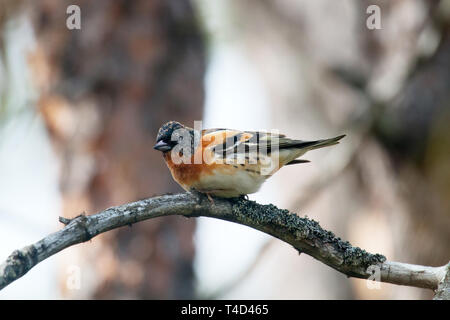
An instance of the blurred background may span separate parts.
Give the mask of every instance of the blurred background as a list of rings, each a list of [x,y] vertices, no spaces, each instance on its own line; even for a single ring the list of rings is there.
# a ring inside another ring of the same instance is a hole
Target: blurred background
[[[29,244],[61,228],[57,216],[71,217],[159,194],[183,191],[172,179],[159,152],[152,149],[159,126],[172,119],[193,127],[193,120],[203,120],[204,127],[268,130],[275,129],[298,139],[325,138],[344,133],[348,136],[337,146],[307,154],[312,163],[284,168],[250,198],[261,203],[271,203],[314,219],[340,237],[371,252],[384,254],[389,260],[434,266],[444,265],[450,259],[450,0],[339,0],[142,0],[124,1],[0,0],[0,260],[4,260],[13,250]],[[298,254],[292,247],[257,231],[231,223],[203,218],[166,217],[144,222],[107,233],[55,255],[0,292],[0,299],[153,299],[204,298],[221,299],[430,299],[432,291],[386,284],[370,289],[364,280],[350,279],[308,256]],[[68,6],[74,4],[81,8],[81,30],[69,30],[66,25]],[[368,29],[369,5],[379,6],[381,29]]]

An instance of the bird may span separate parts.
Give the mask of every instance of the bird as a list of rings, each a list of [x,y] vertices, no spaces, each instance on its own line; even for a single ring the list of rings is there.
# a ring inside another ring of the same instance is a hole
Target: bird
[[[280,169],[285,166],[309,162],[308,160],[298,159],[308,151],[338,144],[345,135],[341,135],[328,139],[309,141],[290,139],[283,134],[259,131],[242,131],[233,129],[219,128],[195,130],[176,121],[169,121],[161,126],[158,132],[154,149],[162,152],[165,161],[175,181],[186,191],[203,193],[212,201],[212,196],[220,198],[231,198],[248,197],[247,195],[257,192],[265,181]]]

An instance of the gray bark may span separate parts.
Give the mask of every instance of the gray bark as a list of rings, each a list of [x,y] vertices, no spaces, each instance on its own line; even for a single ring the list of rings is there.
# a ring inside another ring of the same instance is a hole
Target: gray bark
[[[329,231],[323,230],[317,222],[271,205],[261,205],[249,200],[239,199],[214,199],[214,204],[200,194],[184,193],[175,195],[164,195],[110,208],[91,216],[81,215],[73,219],[59,218],[66,226],[60,230],[23,249],[14,251],[0,267],[0,290],[21,277],[37,264],[60,251],[73,245],[87,241],[101,233],[117,228],[153,218],[172,215],[182,215],[186,217],[195,217],[202,216],[220,219],[237,223],[262,231],[290,244],[300,253],[305,253],[324,263],[347,276],[391,283],[433,289],[444,288],[443,298],[448,297],[448,266],[428,267],[387,261],[383,255],[369,253],[342,240]]]

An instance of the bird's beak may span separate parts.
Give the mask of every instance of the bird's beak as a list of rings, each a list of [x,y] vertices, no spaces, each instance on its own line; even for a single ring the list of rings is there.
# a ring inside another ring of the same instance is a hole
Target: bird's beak
[[[156,150],[163,152],[169,151],[171,150],[171,146],[168,144],[162,141],[160,141],[156,143],[153,148]]]

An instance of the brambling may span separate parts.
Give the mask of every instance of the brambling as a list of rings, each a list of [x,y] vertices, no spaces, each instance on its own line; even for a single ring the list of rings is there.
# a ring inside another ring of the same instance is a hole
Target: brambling
[[[329,139],[310,141],[295,140],[278,133],[251,131],[243,131],[228,129],[220,129],[194,130],[175,121],[170,121],[162,126],[159,130],[154,148],[162,152],[165,161],[175,181],[186,191],[194,191],[205,193],[211,201],[211,195],[226,198],[240,197],[257,192],[263,183],[283,166],[308,162],[308,160],[298,159],[308,151],[337,144],[346,135],[342,135]]]

